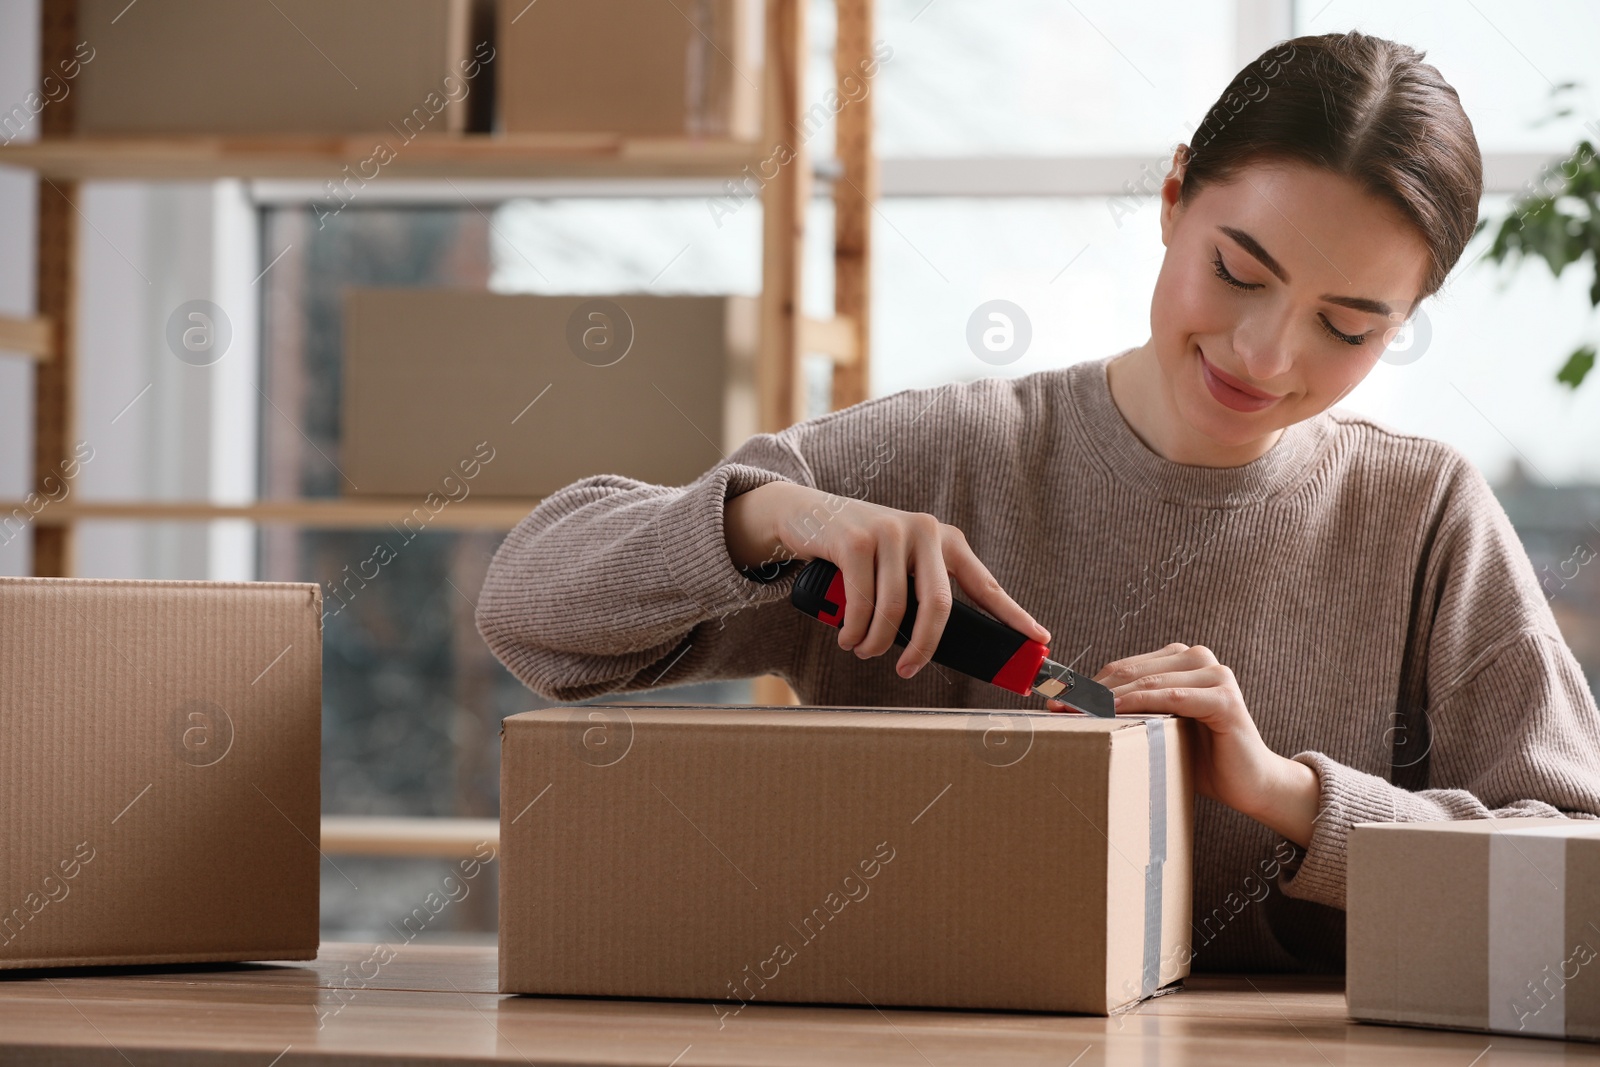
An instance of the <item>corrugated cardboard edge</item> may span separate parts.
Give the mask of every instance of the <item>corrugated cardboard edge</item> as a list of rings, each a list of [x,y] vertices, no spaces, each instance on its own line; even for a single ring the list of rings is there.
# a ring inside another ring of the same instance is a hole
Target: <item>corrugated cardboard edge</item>
[[[1153,717],[1145,720],[1147,754],[1149,771],[1148,799],[1149,805],[1149,858],[1146,872],[1143,968],[1140,992],[1143,997],[1152,996],[1160,984],[1164,903],[1164,869],[1167,857],[1167,733],[1162,719]]]
[[[505,716],[500,720],[499,731],[500,772],[499,791],[501,800],[498,830],[499,853],[502,864],[496,880],[496,915],[501,916],[507,915],[507,880],[503,874],[505,846],[510,837],[511,822],[505,803],[505,797],[512,795],[508,789],[509,776],[509,762],[506,756],[506,739],[507,723],[513,716]],[[507,991],[508,981],[504,923],[497,920],[496,945],[497,991],[503,994]]]
[[[1417,943],[1435,946],[1435,951],[1453,953],[1448,973],[1456,975],[1462,988],[1445,994],[1435,994],[1436,1000],[1461,1000],[1484,988],[1484,962],[1468,958],[1475,946],[1449,929],[1434,929],[1434,925],[1457,923],[1459,909],[1476,905],[1474,899],[1458,900],[1456,909],[1436,905],[1415,916],[1394,905],[1392,885],[1397,882],[1420,888],[1441,860],[1438,851],[1452,844],[1460,846],[1449,863],[1469,883],[1487,875],[1487,838],[1441,839],[1437,834],[1402,834],[1396,831],[1403,823],[1357,823],[1351,830],[1347,871],[1347,1011],[1351,1018],[1361,1021],[1426,1025],[1441,1028],[1479,1030],[1487,1020],[1478,1013],[1475,999],[1471,1010],[1434,1010],[1408,1001],[1406,991],[1417,987],[1409,974],[1427,959],[1410,948]],[[1481,927],[1475,918],[1468,917],[1468,926]]]
[[[299,590],[311,593],[314,605],[321,606],[321,587],[315,583],[307,582],[206,580],[192,579],[71,578],[20,576],[0,576],[0,583],[46,587],[66,582],[78,587],[97,586],[113,586],[155,588],[168,588],[189,587],[226,590],[236,589]]]
[[[1110,1008],[1106,1013],[1108,1017],[1134,1013],[1149,1001],[1174,993],[1183,991],[1186,974],[1183,978],[1179,978],[1166,985],[1160,987],[1148,996]]]
[[[1600,1042],[1600,1033],[1567,1025],[1563,1033],[1497,1028],[1492,1023],[1496,984],[1491,961],[1495,904],[1491,874],[1495,845],[1504,843],[1505,835],[1490,824],[1527,834],[1569,827],[1594,833],[1594,824],[1559,818],[1510,818],[1506,819],[1456,820],[1425,824],[1375,822],[1354,825],[1350,845],[1349,903],[1352,907],[1348,932],[1347,1013],[1355,1022],[1594,1043]],[[1413,923],[1396,910],[1374,910],[1368,901],[1381,898],[1391,882],[1406,879],[1406,861],[1416,864],[1417,838],[1455,853],[1447,858],[1458,872],[1465,865],[1471,866],[1469,902],[1482,905],[1482,966],[1469,966],[1469,980],[1481,984],[1485,994],[1484,1011],[1431,1010],[1425,1005],[1400,1005],[1402,983],[1397,970],[1408,932],[1414,936]],[[1395,951],[1384,959],[1363,941],[1391,943]],[[1562,914],[1562,938],[1571,935]],[[1570,901],[1574,885],[1569,881],[1565,887]],[[1574,839],[1562,835],[1568,849]]]
[[[292,947],[278,945],[226,952],[141,953],[88,956],[80,955],[60,956],[10,957],[0,961],[0,970],[8,978],[25,976],[29,971],[60,968],[158,965],[177,963],[246,962],[315,960],[320,952],[320,924],[309,944]],[[169,579],[75,578],[20,576],[0,576],[0,586],[47,588],[69,584],[75,588],[94,587],[270,591],[308,594],[314,616],[319,646],[318,673],[320,678],[320,644],[324,630],[321,586],[315,583],[299,582],[226,581]],[[321,852],[320,819],[315,847]],[[318,711],[319,735],[321,727],[321,707]],[[320,790],[320,772],[315,778]]]
[[[87,967],[160,965],[176,963],[257,962],[315,960],[320,951],[320,936],[318,945],[308,948],[285,949],[281,946],[268,946],[253,950],[224,953],[183,953],[88,956],[67,956],[24,958],[19,966],[6,966],[3,981],[26,977],[26,971],[45,969]]]
[[[1352,1021],[1368,1025],[1473,1033],[1511,1038],[1523,1038],[1542,1041],[1573,1042],[1589,1045],[1600,1044],[1600,1036],[1583,1034],[1549,1035],[1525,1032],[1491,1030],[1483,1026],[1454,1022],[1438,1022],[1421,1018],[1382,1018],[1372,1016],[1357,1018],[1352,1017]]]
[[[631,356],[625,366],[654,357],[692,396],[721,394],[699,412],[679,395],[691,421],[663,406],[674,426],[672,439],[657,440],[632,422],[616,422],[608,441],[649,440],[654,444],[600,459],[560,436],[533,450],[534,420],[524,421],[505,437],[480,438],[484,388],[494,397],[529,386],[531,397],[543,386],[589,389],[561,372],[552,382],[536,375],[530,358],[571,369],[583,364],[544,346],[527,349],[531,337],[556,326],[542,317],[559,312],[561,319],[598,296],[566,293],[506,293],[433,286],[360,285],[340,292],[345,344],[340,393],[341,463],[352,481],[341,492],[347,498],[413,497],[414,505],[395,531],[408,541],[454,499],[514,499],[554,492],[578,476],[614,472],[665,484],[687,483],[760,429],[755,364],[759,344],[760,300],[739,295],[634,291],[605,293],[636,326],[635,340],[648,335],[665,347],[657,356]],[[440,356],[446,342],[431,335],[418,337],[421,322],[450,325],[459,318],[463,324],[452,333],[472,332],[479,356],[466,373]],[[610,420],[622,401],[612,396],[606,412],[594,412],[574,433]],[[408,380],[407,398],[427,397],[414,408],[381,383]],[[401,432],[426,417],[436,423],[430,436]],[[419,452],[410,449],[412,438],[436,442]],[[668,343],[661,338],[697,338],[696,344]],[[640,388],[640,378],[606,387]],[[663,466],[648,466],[651,455],[669,457]]]
[[[1162,867],[1170,863],[1174,869],[1157,880],[1157,886],[1168,883],[1181,889],[1160,895],[1157,987],[1121,1001],[1108,994],[1103,1008],[1082,1010],[1081,1014],[1107,1016],[1131,1011],[1147,1000],[1180,990],[1190,971],[1189,953],[1183,952],[1191,918],[1192,900],[1194,803],[1192,758],[1194,723],[1177,715],[1117,715],[1117,728],[1104,735],[1108,749],[1119,736],[1129,745],[1136,736],[1144,749],[1130,754],[1149,772],[1159,770],[1164,774],[1157,780],[1148,780],[1143,795],[1158,798],[1159,809],[1146,808],[1137,815],[1152,838],[1158,833],[1165,843]],[[950,708],[757,705],[753,704],[662,706],[593,704],[590,708],[615,708],[629,714],[679,710],[691,713],[752,711],[785,713],[796,716],[819,713],[886,714],[966,717],[983,711],[965,708]],[[501,796],[509,796],[508,779],[510,764],[504,757],[508,724],[532,715],[571,714],[579,705],[564,705],[507,716],[501,720]],[[502,950],[497,957],[497,990],[505,995],[523,995],[509,988],[508,954]],[[510,811],[502,805],[500,817],[502,847],[512,839]],[[508,879],[501,877],[496,888],[501,915],[507,914]],[[1181,853],[1171,849],[1169,836],[1178,827],[1188,849]],[[1061,713],[1022,709],[1007,714],[1061,718]],[[1150,928],[1147,900],[1140,899],[1141,930]],[[1152,752],[1149,741],[1153,733],[1163,741],[1159,751]],[[1147,956],[1141,943],[1140,960]],[[953,1011],[988,1009],[949,1008]],[[502,949],[505,927],[501,925]]]
[[[1192,919],[1193,838],[1194,814],[1192,755],[1194,723],[1177,715],[1118,715],[1118,719],[1142,720],[1146,729],[1107,734],[1108,744],[1144,744],[1144,752],[1137,757],[1147,770],[1145,823],[1150,847],[1143,879],[1141,971],[1136,994],[1118,999],[1109,975],[1105,1015],[1129,1012],[1148,999],[1181,989],[1191,963],[1186,941]],[[1188,843],[1188,852],[1179,852],[1171,843],[1175,833]],[[1108,928],[1113,919],[1108,910]]]

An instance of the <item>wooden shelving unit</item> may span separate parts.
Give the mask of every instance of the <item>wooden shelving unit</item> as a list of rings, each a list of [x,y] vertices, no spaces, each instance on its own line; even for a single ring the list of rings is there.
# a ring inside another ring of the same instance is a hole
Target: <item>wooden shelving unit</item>
[[[56,181],[112,179],[192,181],[225,178],[324,179],[369,160],[379,142],[395,146],[395,158],[381,167],[382,178],[450,178],[454,179],[732,177],[759,161],[756,143],[723,139],[652,138],[632,139],[606,134],[514,135],[466,134],[421,135],[411,142],[382,131],[370,134],[329,137],[71,137],[0,147],[0,164],[25,167]]]
[[[812,164],[805,148],[803,74],[806,64],[806,0],[766,0],[761,139],[621,138],[610,134],[515,136],[478,134],[421,136],[405,143],[383,170],[384,177],[451,179],[736,177],[787,147],[793,158],[761,186],[764,213],[761,333],[757,372],[762,431],[779,430],[805,416],[802,356],[812,351],[834,359],[833,408],[866,400],[870,373],[869,285],[872,205],[879,184],[872,146],[872,97],[842,80],[872,58],[873,0],[837,0],[836,70],[842,72],[838,95],[847,101],[837,115],[835,202],[835,318],[810,320],[800,312],[805,213],[812,194]],[[33,484],[44,495],[75,442],[79,260],[79,182],[100,180],[329,179],[372,155],[378,134],[328,137],[79,137],[73,133],[74,95],[42,110],[40,141],[0,147],[0,165],[30,169],[39,176],[36,316],[0,318],[0,347],[35,361]],[[419,501],[371,499],[260,501],[244,504],[163,501],[85,502],[73,497],[38,509],[30,524],[35,575],[68,576],[74,572],[74,526],[83,521],[205,522],[235,519],[329,529],[376,528],[403,521]],[[334,820],[335,837],[361,850],[410,855],[436,836],[433,847],[454,849],[461,839],[458,826],[431,836],[410,822],[370,825]],[[470,500],[444,508],[429,523],[430,528],[510,528],[538,501]],[[76,0],[42,0],[41,70],[56,69],[78,42]],[[757,679],[756,700],[770,704],[795,701],[781,679]],[[0,502],[0,515],[10,515],[23,501]]]
[[[496,819],[360,816],[322,816],[321,821],[320,844],[322,852],[329,855],[371,855],[425,857],[457,860],[472,856],[477,847],[483,844],[498,849],[500,822]]]
[[[206,502],[135,501],[83,501],[71,498],[44,506],[31,521],[45,527],[64,528],[85,521],[205,522],[223,520],[244,520],[264,524],[284,524],[321,529],[374,529],[392,524],[399,527],[409,518],[414,528],[424,525],[429,529],[509,529],[539,503],[537,499],[519,500],[471,498],[447,504],[433,513],[415,498],[328,498],[225,504]],[[0,516],[24,505],[21,501],[0,501]]]
[[[420,136],[404,144],[382,171],[385,177],[478,179],[735,177],[787,145],[793,160],[762,186],[764,217],[762,329],[757,371],[762,430],[778,430],[803,417],[802,355],[811,351],[834,359],[833,408],[865,400],[870,373],[868,316],[871,213],[879,181],[871,140],[871,95],[860,96],[853,82],[837,118],[838,178],[835,183],[835,318],[810,320],[799,312],[805,209],[811,197],[811,166],[804,144],[802,78],[806,55],[805,0],[766,0],[762,132],[760,140],[621,137],[610,133],[535,135],[445,134]],[[78,182],[95,180],[326,179],[371,155],[375,141],[391,135],[114,137],[73,135],[73,98],[69,95],[42,112],[40,141],[0,146],[0,165],[30,169],[39,176],[38,311],[34,317],[0,317],[0,347],[36,361],[34,483],[43,493],[74,441],[78,259]],[[215,504],[201,501],[84,502],[72,499],[39,510],[32,523],[35,574],[60,577],[73,573],[73,525],[84,520],[199,522],[229,519],[335,529],[382,525],[410,512],[416,502],[352,499]],[[836,69],[849,73],[871,58],[873,0],[837,0]],[[43,0],[41,58],[47,70],[69,55],[77,41],[76,0]],[[443,511],[436,525],[449,528],[508,528],[538,501],[465,502]],[[23,501],[0,501],[0,515],[23,506]]]

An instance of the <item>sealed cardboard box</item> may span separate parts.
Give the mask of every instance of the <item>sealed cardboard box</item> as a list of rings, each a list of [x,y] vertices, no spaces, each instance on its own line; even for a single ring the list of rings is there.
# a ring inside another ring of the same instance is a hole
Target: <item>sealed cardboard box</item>
[[[755,430],[754,350],[758,326],[757,307],[752,298],[675,296],[559,297],[432,289],[348,290],[345,297],[341,464],[351,493],[459,499],[467,494],[518,497],[543,496],[590,474],[617,474],[665,485],[688,484]]]
[[[1574,819],[1516,818],[1422,823],[1358,823],[1351,833],[1348,859],[1347,992],[1350,1015],[1359,1020],[1500,1032],[1516,1035],[1600,1039],[1600,822]]]
[[[1107,1015],[1161,991],[1187,974],[1186,936],[1191,918],[1193,802],[1188,722],[1163,716],[1098,719],[1075,715],[888,709],[579,705],[518,714],[503,720],[499,986],[502,992],[704,999],[724,1023],[751,1002],[798,1002],[1056,1011]]]
[[[469,41],[469,0],[139,0],[78,0],[78,35],[87,45],[75,70],[75,132],[105,134],[382,134],[395,151],[414,136],[465,130],[470,96],[492,86],[493,45]]]
[[[0,578],[0,878],[0,968],[71,965],[314,958],[318,948],[321,660],[320,595],[315,585]]]
[[[678,4],[633,0],[544,0],[531,6],[524,0],[499,0],[496,44],[499,49],[497,100],[504,133],[604,132],[635,136],[691,136],[755,138],[759,120],[760,50],[752,0],[689,0]]]

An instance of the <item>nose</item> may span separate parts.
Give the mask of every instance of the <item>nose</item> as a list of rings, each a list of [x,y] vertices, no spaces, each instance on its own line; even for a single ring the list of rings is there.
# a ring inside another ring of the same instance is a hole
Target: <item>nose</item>
[[[1254,382],[1264,383],[1286,372],[1294,363],[1294,345],[1289,314],[1263,309],[1247,317],[1235,328],[1232,346],[1243,375]]]

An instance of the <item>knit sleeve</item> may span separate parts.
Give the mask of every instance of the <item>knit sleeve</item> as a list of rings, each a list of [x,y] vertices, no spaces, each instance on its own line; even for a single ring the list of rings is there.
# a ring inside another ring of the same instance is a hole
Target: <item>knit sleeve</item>
[[[939,431],[931,419],[907,433],[928,408],[921,391],[910,390],[805,421],[776,434],[757,434],[690,485],[670,488],[611,474],[584,478],[546,498],[508,534],[489,566],[476,613],[477,627],[490,648],[515,676],[546,699],[564,701],[706,680],[775,673],[792,683],[803,615],[786,604],[799,566],[770,565],[744,572],[734,566],[723,535],[726,500],[778,479],[844,496],[861,496],[860,484],[874,476],[884,460],[883,440],[896,440],[907,467],[927,466]]]
[[[786,671],[789,660],[781,626],[755,632],[740,611],[784,600],[793,580],[761,580],[734,567],[722,531],[727,499],[778,479],[811,485],[811,474],[802,459],[778,436],[762,434],[751,438],[731,456],[685,487],[667,487],[609,474],[586,477],[545,498],[502,542],[488,569],[476,611],[477,628],[492,651],[520,681],[548,700],[565,701],[684,682]]]
[[[1438,538],[1423,560],[1422,603],[1432,605],[1426,640],[1425,695],[1416,743],[1425,746],[1428,786],[1413,792],[1311,750],[1293,758],[1317,770],[1320,781],[1319,811],[1310,841],[1281,884],[1287,895],[1344,908],[1349,828],[1360,821],[1401,822],[1529,816],[1600,818],[1600,713],[1581,668],[1560,633],[1529,560],[1506,515],[1477,471],[1463,463],[1449,488]]]

